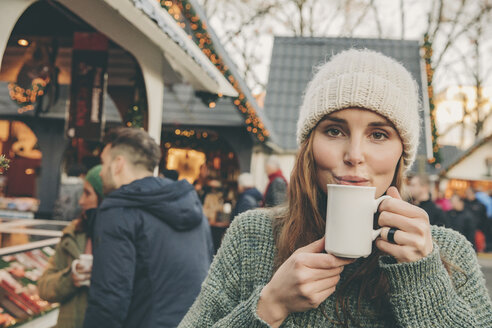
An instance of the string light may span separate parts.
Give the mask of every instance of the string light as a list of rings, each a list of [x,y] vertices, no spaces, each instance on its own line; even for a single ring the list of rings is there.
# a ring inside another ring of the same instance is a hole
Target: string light
[[[19,39],[18,41],[18,45],[22,46],[23,47],[27,47],[29,44],[29,42],[25,39]]]
[[[18,112],[21,114],[28,111],[33,110],[38,97],[44,95],[44,91],[49,81],[49,78],[45,79],[41,78],[36,78],[32,80],[31,85],[28,89],[24,89],[15,83],[9,83],[8,85],[9,95],[12,100],[17,103],[19,107]]]
[[[188,0],[178,1],[165,0],[160,3],[169,13],[175,19],[177,24],[182,27],[185,19],[189,22],[190,33],[189,37],[196,42],[201,50],[217,68],[230,82],[239,94],[233,102],[234,104],[243,115],[248,131],[253,133],[262,143],[270,134],[258,117],[255,109],[246,98],[238,82],[229,70],[228,66],[224,64],[223,60],[216,52],[211,38],[207,30],[207,26],[199,17]],[[213,109],[216,105],[216,101],[208,102],[208,106]],[[220,93],[217,97],[223,97]]]

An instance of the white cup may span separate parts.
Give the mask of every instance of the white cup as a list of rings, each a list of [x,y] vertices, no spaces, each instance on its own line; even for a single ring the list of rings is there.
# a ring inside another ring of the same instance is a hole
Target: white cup
[[[93,260],[93,255],[91,254],[81,254],[78,259],[74,260],[72,263],[72,271],[74,275],[79,276],[79,272],[77,272],[76,267],[78,263],[81,267],[82,267],[84,271],[90,270],[92,268]],[[80,283],[81,286],[90,286],[90,279],[88,279],[81,282]]]
[[[385,196],[375,199],[376,188],[372,187],[328,184],[327,185],[327,211],[326,218],[325,249],[327,253],[340,257],[351,258],[367,257],[372,252],[372,242],[380,235],[381,229],[373,230],[373,216],[377,211],[380,204],[384,199],[391,198],[390,196]]]
[[[86,270],[90,269],[92,267],[93,259],[93,255],[91,254],[81,254],[79,257],[80,262],[79,262],[82,267]]]

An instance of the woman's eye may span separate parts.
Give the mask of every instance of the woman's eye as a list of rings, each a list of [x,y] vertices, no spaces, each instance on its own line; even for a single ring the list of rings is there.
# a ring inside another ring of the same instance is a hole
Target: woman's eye
[[[338,136],[342,134],[342,133],[339,129],[335,128],[330,128],[326,130],[326,133],[330,136]]]
[[[382,140],[388,138],[388,137],[385,133],[381,132],[374,132],[373,131],[372,136],[375,140]]]

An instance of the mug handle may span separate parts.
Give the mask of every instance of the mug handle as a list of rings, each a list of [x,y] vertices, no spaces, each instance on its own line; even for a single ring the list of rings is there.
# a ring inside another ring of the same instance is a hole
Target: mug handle
[[[381,202],[386,199],[391,198],[391,196],[385,195],[382,196],[375,200],[373,212],[376,213],[378,209]],[[372,240],[374,241],[380,234],[382,229],[380,228],[372,231]]]

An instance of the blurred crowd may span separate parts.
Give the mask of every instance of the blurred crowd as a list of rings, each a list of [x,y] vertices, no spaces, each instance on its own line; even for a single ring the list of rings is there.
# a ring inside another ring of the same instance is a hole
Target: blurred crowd
[[[433,197],[432,188],[433,185],[428,176],[422,175],[415,175],[408,179],[408,201],[422,208],[428,213],[430,222],[433,225],[442,226],[453,229],[463,234],[474,247],[477,252],[492,251],[492,191],[475,190],[470,187],[466,189],[463,195],[454,192],[449,198],[445,197],[445,193],[441,191],[436,193],[436,197]]]

